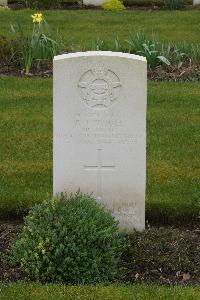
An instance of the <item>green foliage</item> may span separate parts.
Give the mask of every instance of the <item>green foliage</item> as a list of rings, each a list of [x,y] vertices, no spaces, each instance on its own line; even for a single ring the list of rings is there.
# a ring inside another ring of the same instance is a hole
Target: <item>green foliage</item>
[[[27,7],[33,9],[48,9],[52,8],[57,7],[60,1],[61,0],[24,0],[24,3],[25,1]]]
[[[161,64],[166,67],[170,65],[180,69],[184,62],[200,63],[200,49],[199,44],[195,45],[192,43],[183,42],[176,44],[165,44],[160,42],[153,36],[149,39],[143,31],[139,31],[134,34],[131,34],[129,39],[121,42],[118,36],[114,39],[114,43],[112,45],[101,38],[98,38],[92,41],[91,45],[87,48],[82,48],[75,45],[67,46],[68,51],[79,51],[88,50],[107,51],[105,50],[115,51],[128,52],[144,56],[147,60],[148,66],[150,69],[154,69]],[[10,58],[15,58],[12,60],[23,68],[26,74],[28,74],[33,66],[36,66],[37,70],[39,69],[41,64],[43,63],[43,65],[50,60],[56,55],[62,52],[64,45],[62,39],[57,35],[56,39],[52,38],[48,24],[47,24],[44,19],[39,23],[35,23],[33,27],[32,36],[25,34],[22,26],[18,23],[18,30],[11,26],[15,39],[10,42],[10,52],[8,51],[8,57],[4,59],[9,61]]]
[[[119,11],[124,10],[125,8],[124,4],[119,0],[106,0],[101,6],[104,10]]]
[[[193,43],[188,43],[185,41],[184,41],[172,46],[173,48],[173,57],[174,63],[181,65],[184,61],[193,61],[197,63],[200,63],[200,45],[198,44],[194,45]]]
[[[146,57],[148,65],[152,69],[156,67],[159,63],[163,63],[165,65],[170,65],[170,63],[168,59],[168,57],[164,56],[161,50],[161,46],[159,42],[154,38],[152,40],[148,40],[145,35],[144,32],[139,32],[134,35],[131,35],[130,39],[126,41],[128,43],[130,48],[129,50],[131,53],[135,53],[143,56]]]
[[[16,59],[20,64],[23,70],[24,69],[26,74],[28,74],[34,63],[38,69],[42,60],[46,60],[51,59],[57,54],[61,52],[62,44],[62,40],[57,36],[56,41],[51,35],[50,29],[43,17],[41,22],[37,22],[33,24],[32,33],[31,37],[24,32],[23,24],[19,23],[16,29],[12,24],[11,29],[14,37],[15,45],[14,55]]]
[[[150,39],[147,38],[144,32],[139,32],[132,34],[128,40],[126,40],[129,46],[129,52],[141,55],[146,57],[148,65],[153,70],[157,65],[162,64],[165,66],[171,65],[178,68],[182,66],[184,62],[189,62],[200,63],[200,49],[199,44],[194,45],[193,43],[189,43],[185,41],[177,44],[173,44],[167,43],[169,44],[160,43],[154,36]]]
[[[20,239],[16,241],[11,250],[12,258],[12,262],[16,262],[20,263],[22,269],[29,274],[32,279],[61,282],[76,283],[91,283],[112,280],[117,276],[119,259],[122,249],[123,238],[118,233],[117,223],[109,212],[105,212],[103,208],[90,196],[77,193],[77,194],[68,196],[64,195],[61,199],[52,199],[34,207],[25,219],[25,224]]]
[[[93,51],[105,51],[109,48],[108,47],[107,43],[103,40],[99,38],[96,39],[92,42],[90,50]]]
[[[179,10],[184,8],[185,4],[185,0],[165,0],[165,4],[168,9],[173,10]]]
[[[89,50],[96,51],[107,51],[105,50],[113,51],[128,52],[144,56],[147,60],[149,69],[152,69],[161,64],[166,67],[170,65],[178,68],[181,67],[184,62],[200,63],[200,49],[199,44],[195,45],[191,43],[184,42],[176,44],[165,44],[160,42],[153,36],[149,40],[145,33],[139,30],[136,34],[131,34],[129,39],[125,40],[125,41],[128,46],[124,46],[124,41],[121,41],[118,36],[114,40],[114,41],[111,45],[100,37],[92,41],[91,45],[87,48],[81,48],[74,45],[68,46],[68,49],[71,49],[71,51],[85,51]]]

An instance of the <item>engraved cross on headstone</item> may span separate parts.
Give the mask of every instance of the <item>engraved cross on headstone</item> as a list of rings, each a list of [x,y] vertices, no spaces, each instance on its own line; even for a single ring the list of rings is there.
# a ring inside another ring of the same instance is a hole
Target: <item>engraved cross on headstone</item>
[[[105,165],[102,163],[102,159],[101,155],[102,149],[97,149],[97,163],[94,165],[84,165],[84,169],[88,171],[97,171],[97,200],[101,200],[102,198],[102,171],[113,171],[115,167],[114,165]]]

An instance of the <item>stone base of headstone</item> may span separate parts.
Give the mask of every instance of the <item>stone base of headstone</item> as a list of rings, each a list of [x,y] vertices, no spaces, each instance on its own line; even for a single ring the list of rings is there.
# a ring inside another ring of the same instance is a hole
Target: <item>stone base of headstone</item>
[[[83,0],[83,4],[87,6],[91,6],[89,5],[96,6],[100,6],[106,1],[104,0]]]
[[[0,6],[7,6],[8,4],[7,0],[0,0]]]

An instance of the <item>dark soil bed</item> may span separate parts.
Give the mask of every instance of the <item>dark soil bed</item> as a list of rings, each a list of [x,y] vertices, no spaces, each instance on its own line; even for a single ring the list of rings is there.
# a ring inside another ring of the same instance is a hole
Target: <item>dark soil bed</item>
[[[166,68],[166,67],[159,66],[153,70],[148,70],[148,79],[158,81],[166,80],[173,81],[200,81],[200,64],[192,64],[186,63],[180,68],[179,68],[171,66]],[[40,65],[40,69],[33,68],[27,76],[22,69],[21,71],[19,67],[13,64],[9,65],[6,64],[2,61],[0,61],[0,76],[4,75],[9,76],[9,75],[14,76],[18,76],[22,77],[26,76],[31,77],[37,76],[38,77],[52,77],[53,73],[53,67],[51,62],[46,62]]]
[[[10,266],[7,262],[5,258],[5,254],[7,253],[11,239],[19,235],[23,225],[20,223],[15,222],[17,223],[5,223],[0,225],[0,281],[3,280],[8,281],[6,280],[13,281],[22,280],[26,278],[25,274],[23,274],[19,268],[14,268]]]
[[[191,227],[190,229],[183,228],[163,227],[149,227],[142,233],[135,233],[128,236],[129,244],[128,250],[123,255],[123,260],[122,269],[124,270],[123,283],[130,283],[140,282],[144,283],[151,283],[168,284],[172,285],[177,283],[186,285],[193,284],[200,284],[200,228]],[[27,276],[21,271],[19,267],[14,268],[9,265],[5,257],[8,252],[9,245],[11,240],[19,236],[22,228],[23,224],[18,222],[12,223],[7,222],[7,223],[0,224],[0,280],[7,281],[28,280]]]
[[[162,66],[157,67],[155,70],[148,70],[148,79],[154,80],[157,81],[167,80],[174,81],[200,81],[200,64],[186,64],[179,68],[178,68],[171,66],[167,68],[163,68]]]

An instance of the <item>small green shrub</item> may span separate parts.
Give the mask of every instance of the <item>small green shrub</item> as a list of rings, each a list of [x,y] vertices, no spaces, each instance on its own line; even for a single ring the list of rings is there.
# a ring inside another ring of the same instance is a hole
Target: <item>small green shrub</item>
[[[165,0],[165,4],[168,9],[173,10],[178,10],[183,9],[185,5],[185,1],[183,0]]]
[[[123,239],[118,232],[117,223],[108,211],[107,212],[90,196],[77,193],[76,195],[64,196],[60,199],[54,199],[35,206],[25,219],[25,224],[20,238],[15,242],[11,248],[11,261],[14,263],[20,263],[22,269],[33,279],[44,281],[51,281],[73,283],[91,283],[112,280],[117,276],[118,268],[122,247]]]
[[[102,8],[106,10],[110,10],[117,11],[124,10],[125,8],[124,4],[119,0],[106,0],[101,6]]]
[[[27,8],[36,9],[51,9],[49,8],[57,7],[60,1],[58,0],[24,0],[25,3]]]

